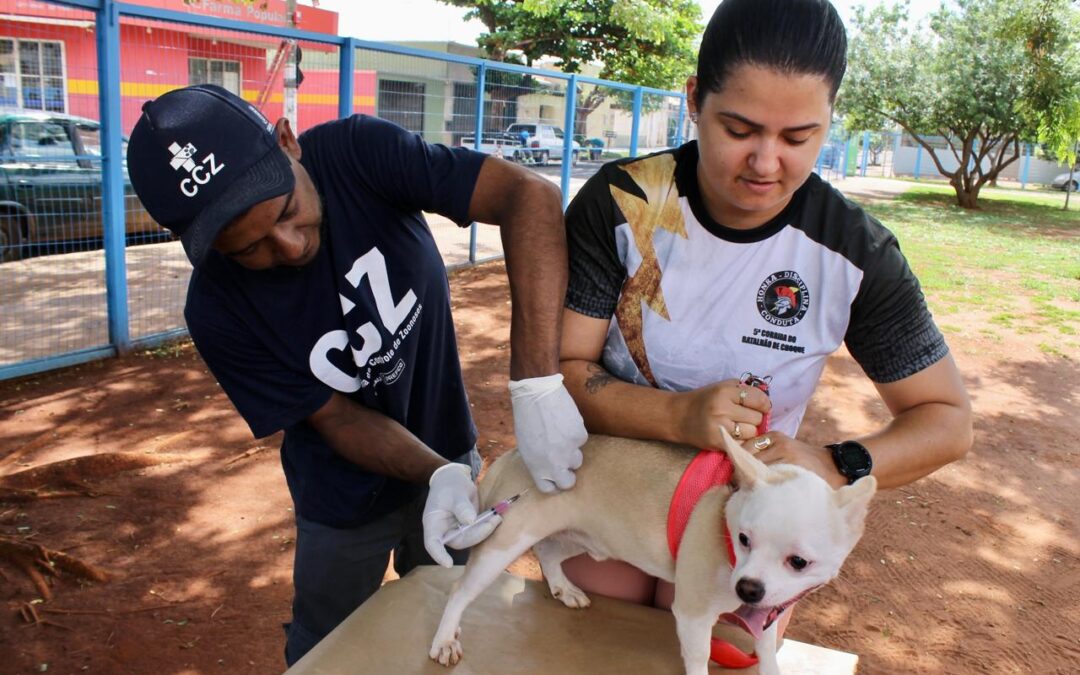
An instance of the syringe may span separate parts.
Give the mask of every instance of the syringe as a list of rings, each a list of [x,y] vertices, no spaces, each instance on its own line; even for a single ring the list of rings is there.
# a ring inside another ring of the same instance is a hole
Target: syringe
[[[473,522],[450,530],[442,536],[441,543],[445,544],[473,528],[486,522],[496,515],[502,515],[509,507],[513,503],[529,492],[529,489],[501,501],[480,513]]]

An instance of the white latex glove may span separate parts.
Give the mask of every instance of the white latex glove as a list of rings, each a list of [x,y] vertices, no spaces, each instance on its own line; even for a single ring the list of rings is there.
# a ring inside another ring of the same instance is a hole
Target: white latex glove
[[[468,548],[486,539],[501,522],[501,516],[495,515],[491,519],[464,532],[444,545],[441,540],[449,531],[472,523],[477,517],[479,502],[476,486],[472,481],[470,468],[462,464],[450,462],[435,471],[429,481],[429,491],[422,517],[425,549],[436,563],[445,567],[453,567],[453,561],[446,550],[445,545],[458,549]]]
[[[571,488],[577,480],[574,471],[582,465],[581,446],[587,441],[588,435],[582,418],[573,400],[563,384],[563,375],[557,374],[510,382],[515,432],[519,451],[540,492],[548,493]]]

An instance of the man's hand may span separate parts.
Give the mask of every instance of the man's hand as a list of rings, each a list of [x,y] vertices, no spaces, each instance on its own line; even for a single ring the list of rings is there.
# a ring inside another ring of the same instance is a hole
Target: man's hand
[[[431,476],[429,483],[429,491],[422,517],[425,549],[435,562],[444,567],[451,567],[453,562],[442,542],[443,537],[452,530],[472,523],[477,517],[479,502],[477,490],[468,467],[457,463],[449,463],[436,470]],[[495,515],[489,520],[455,537],[447,544],[456,549],[468,548],[486,539],[501,522],[501,516]]]
[[[782,433],[773,431],[744,443],[743,447],[748,451],[755,454],[756,458],[767,464],[785,463],[800,466],[820,476],[835,489],[848,485],[848,479],[839,473],[828,448],[809,445]]]
[[[556,374],[510,382],[515,433],[519,452],[540,491],[550,493],[571,488],[577,479],[573,472],[582,465],[581,446],[587,441],[588,435],[580,413],[562,382],[564,376]]]

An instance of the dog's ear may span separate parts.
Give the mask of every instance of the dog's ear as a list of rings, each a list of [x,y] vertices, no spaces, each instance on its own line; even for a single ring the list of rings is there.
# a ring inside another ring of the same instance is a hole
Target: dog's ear
[[[833,498],[836,505],[843,512],[845,520],[852,531],[861,534],[870,501],[876,492],[877,486],[876,478],[872,476],[866,476],[847,486],[842,487],[834,492]]]
[[[735,481],[740,488],[750,489],[757,481],[764,481],[769,471],[768,467],[737,443],[726,429],[721,428],[724,444],[723,449],[730,459],[734,467],[734,473]]]

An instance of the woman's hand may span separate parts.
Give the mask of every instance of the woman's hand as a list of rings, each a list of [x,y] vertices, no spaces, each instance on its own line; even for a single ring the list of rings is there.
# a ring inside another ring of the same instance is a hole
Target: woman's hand
[[[772,405],[768,395],[754,387],[741,383],[736,379],[731,379],[679,394],[681,411],[679,423],[681,442],[700,448],[723,448],[723,440],[720,432],[721,426],[738,441],[757,436],[757,428]]]
[[[828,448],[813,446],[779,432],[772,431],[743,443],[744,448],[766,464],[784,463],[802,467],[820,476],[833,488],[837,489],[848,484],[848,480],[838,471]]]

